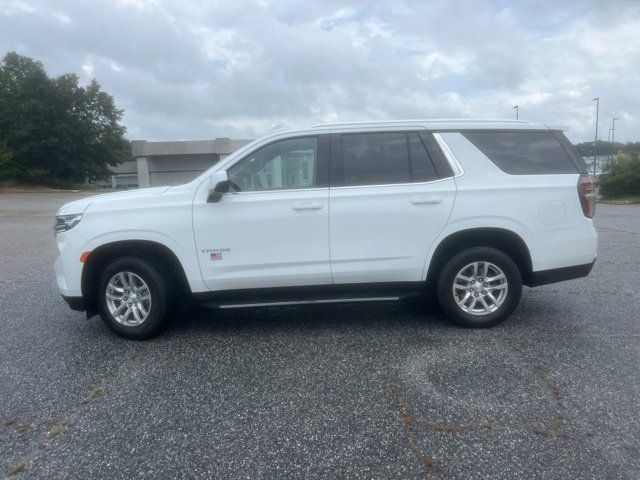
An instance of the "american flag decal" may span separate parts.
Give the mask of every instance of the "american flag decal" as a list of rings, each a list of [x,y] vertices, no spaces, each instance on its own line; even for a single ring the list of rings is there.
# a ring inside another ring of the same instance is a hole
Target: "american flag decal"
[[[214,261],[222,260],[222,253],[220,252],[213,252],[212,254],[211,252],[210,258],[213,262]]]

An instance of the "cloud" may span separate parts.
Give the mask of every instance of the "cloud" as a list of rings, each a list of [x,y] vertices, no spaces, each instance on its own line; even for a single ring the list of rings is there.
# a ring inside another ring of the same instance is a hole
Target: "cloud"
[[[617,113],[617,139],[638,141],[640,97],[636,93],[640,78],[640,5],[632,1],[606,2],[569,0],[565,2],[530,0],[519,2],[459,0],[375,2],[359,0],[346,3],[332,0],[303,2],[233,1],[95,0],[91,2],[76,0],[0,0],[0,54],[12,50],[42,60],[51,75],[76,71],[84,82],[95,77],[126,111],[124,119],[129,137],[156,140],[211,138],[217,136],[255,137],[278,125],[294,127],[326,121],[368,119],[446,117],[512,118],[512,105],[519,104],[521,118],[569,126],[568,136],[576,142],[592,139],[594,124],[593,97],[601,97],[601,132],[606,132],[612,114]]]

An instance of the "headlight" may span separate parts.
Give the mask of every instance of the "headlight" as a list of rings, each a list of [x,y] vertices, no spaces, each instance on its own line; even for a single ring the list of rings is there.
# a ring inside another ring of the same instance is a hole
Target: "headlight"
[[[69,215],[57,215],[55,221],[54,230],[56,234],[62,232],[69,230],[77,225],[81,220],[84,214],[73,214]]]

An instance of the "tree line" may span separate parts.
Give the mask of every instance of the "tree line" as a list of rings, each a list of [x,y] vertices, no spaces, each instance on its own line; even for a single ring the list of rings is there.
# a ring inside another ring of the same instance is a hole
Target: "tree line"
[[[640,200],[640,157],[639,153],[627,154],[619,152],[615,158],[605,169],[602,175],[598,178],[598,182],[601,194],[607,199],[627,199]]]
[[[584,157],[593,157],[597,149],[598,157],[610,155],[615,156],[618,152],[629,155],[636,155],[640,154],[640,142],[628,142],[624,143],[599,140],[595,146],[593,142],[584,142],[576,144],[576,146],[580,154]]]
[[[58,185],[78,183],[106,178],[109,174],[109,167],[130,159],[130,146],[124,136],[126,129],[120,122],[123,112],[116,107],[113,97],[102,90],[97,81],[93,80],[86,86],[79,85],[79,77],[73,73],[49,78],[42,63],[25,56],[12,52],[4,56],[0,65],[0,180],[14,180],[19,182]]]
[[[597,141],[597,152],[600,159],[610,155],[612,159],[598,178],[599,192],[607,199],[627,199],[640,200],[640,142],[626,142],[628,143]],[[584,142],[576,145],[582,157],[593,157],[596,150],[594,142]]]

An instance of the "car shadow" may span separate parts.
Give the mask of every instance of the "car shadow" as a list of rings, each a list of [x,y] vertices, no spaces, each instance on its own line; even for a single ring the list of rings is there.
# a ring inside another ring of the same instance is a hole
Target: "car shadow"
[[[248,329],[267,331],[305,330],[312,331],[340,328],[376,328],[381,329],[402,327],[407,328],[423,327],[436,328],[454,328],[448,320],[435,306],[418,304],[411,302],[370,302],[372,303],[318,304],[294,306],[237,308],[233,309],[206,308],[195,304],[182,304],[168,332],[179,334],[194,332],[218,333]]]

